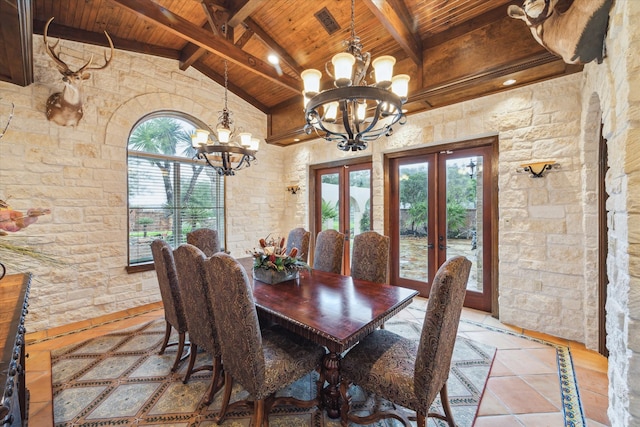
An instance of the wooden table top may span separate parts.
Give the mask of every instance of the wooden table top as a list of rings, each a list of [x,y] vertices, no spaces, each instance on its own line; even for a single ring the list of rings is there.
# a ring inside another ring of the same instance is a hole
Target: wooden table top
[[[408,305],[418,293],[414,290],[396,286],[380,284],[359,280],[355,280],[348,276],[318,271],[301,271],[299,279],[271,285],[252,279],[252,258],[239,259],[245,268],[253,283],[253,293],[257,308],[272,320],[302,336],[327,347],[330,351],[339,353],[349,348]]]

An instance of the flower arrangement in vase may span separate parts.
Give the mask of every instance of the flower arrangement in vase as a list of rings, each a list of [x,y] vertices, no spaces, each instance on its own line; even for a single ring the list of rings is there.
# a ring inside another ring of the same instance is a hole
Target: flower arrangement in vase
[[[298,248],[292,248],[287,254],[287,249],[285,243],[285,238],[267,237],[259,240],[260,248],[247,251],[254,257],[253,271],[253,275],[256,280],[270,284],[274,284],[297,278],[300,270],[310,270],[309,265],[296,255],[298,255]]]

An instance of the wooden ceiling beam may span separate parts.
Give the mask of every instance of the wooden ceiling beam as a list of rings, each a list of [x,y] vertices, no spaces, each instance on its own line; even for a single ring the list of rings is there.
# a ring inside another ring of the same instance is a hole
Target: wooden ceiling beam
[[[104,33],[92,32],[56,24],[54,20],[49,28],[48,36],[68,40],[89,44],[108,47],[109,45]],[[121,38],[116,37],[110,34],[114,44],[117,49],[172,59],[180,59],[180,51]],[[34,19],[33,26],[33,33],[42,35],[44,30],[45,22]]]
[[[393,0],[393,5],[391,0],[364,0],[364,2],[384,27],[402,48],[403,50],[412,60],[418,67],[422,67],[422,45],[420,39],[416,37],[412,27],[412,23],[406,21],[396,10],[406,10],[402,15],[409,16],[406,6],[402,0]]]
[[[257,9],[263,4],[265,0],[243,0],[241,1],[234,1],[230,8],[229,7],[230,17],[228,23],[231,27],[235,27],[239,25],[243,22]]]
[[[212,38],[210,32],[193,24],[179,16],[149,0],[109,0],[134,13],[145,20],[159,26],[169,32],[182,38],[232,62],[251,72],[259,75],[273,82],[294,92],[299,93],[302,89],[301,81],[287,75],[279,75],[271,65],[239,49],[231,42],[221,37]]]

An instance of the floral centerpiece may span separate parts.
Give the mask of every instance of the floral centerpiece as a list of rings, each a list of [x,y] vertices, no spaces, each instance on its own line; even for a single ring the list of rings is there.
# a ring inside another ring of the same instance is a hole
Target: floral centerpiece
[[[260,248],[255,248],[248,252],[254,257],[253,274],[255,279],[266,283],[273,284],[297,278],[300,270],[310,270],[309,265],[296,255],[298,255],[298,248],[292,248],[288,254],[284,238],[268,237],[259,240]]]

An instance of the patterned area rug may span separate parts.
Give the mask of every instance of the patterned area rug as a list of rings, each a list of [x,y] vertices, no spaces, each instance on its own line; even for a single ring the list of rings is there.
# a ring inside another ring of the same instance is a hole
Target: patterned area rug
[[[171,346],[164,355],[158,355],[165,328],[163,319],[113,334],[95,338],[52,352],[52,375],[55,426],[100,426],[123,425],[170,426],[215,426],[214,417],[221,405],[221,392],[217,393],[213,402],[208,406],[202,402],[211,378],[209,371],[196,372],[185,386],[182,381],[186,360],[176,374],[170,372],[175,354]],[[473,423],[495,353],[495,348],[479,344],[462,337],[457,337],[448,385],[449,397],[456,423],[460,427],[470,427]],[[321,410],[277,407],[272,410],[269,420],[272,426],[340,426],[339,420],[329,419]],[[315,393],[316,373],[312,373],[278,393],[307,399]],[[419,325],[392,319],[384,327],[395,332],[414,339],[419,339]],[[354,386],[351,391],[356,408],[365,410],[372,405],[371,395]],[[223,425],[248,426],[251,414],[248,410],[230,413]],[[233,390],[232,401],[245,397],[247,393],[238,386]],[[381,427],[402,424],[394,420],[377,423]],[[445,426],[440,420],[429,419],[428,426]],[[199,354],[197,365],[207,362],[205,354]],[[440,403],[437,399],[434,405],[440,413]]]

